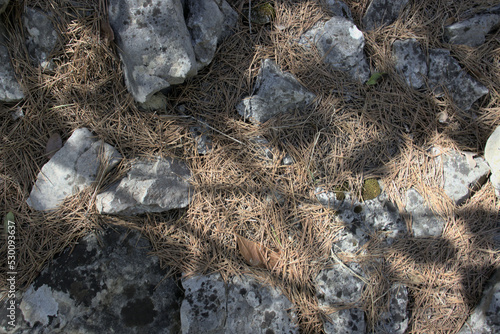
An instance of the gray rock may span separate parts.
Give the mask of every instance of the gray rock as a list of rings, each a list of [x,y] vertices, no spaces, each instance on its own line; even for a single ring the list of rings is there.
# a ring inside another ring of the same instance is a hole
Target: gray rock
[[[416,39],[407,39],[405,40],[396,40],[393,44],[393,48],[392,52],[396,71],[402,74],[407,84],[411,87],[418,89],[424,85],[428,70],[426,57],[422,49]]]
[[[407,287],[396,282],[389,291],[390,297],[388,310],[382,314],[377,324],[373,333],[382,334],[382,333],[393,334],[404,334],[408,326],[408,321],[409,321],[407,312],[408,296]]]
[[[212,60],[214,56],[218,42],[230,32],[237,24],[237,13],[229,6],[225,0],[215,2],[214,0],[188,0],[187,5],[189,9],[189,15],[186,22],[188,28],[191,34],[194,51],[199,69],[209,64]]]
[[[339,16],[344,17],[352,21],[353,20],[351,11],[350,9],[343,1],[339,0],[322,0],[322,3],[325,8],[334,16]]]
[[[191,176],[191,172],[183,162],[170,158],[158,158],[152,161],[143,159],[135,161],[132,165],[126,176],[119,182],[114,184],[106,191],[97,195],[96,200],[97,209],[100,213],[126,215],[132,215],[141,214],[147,212],[161,212],[169,210],[188,206],[191,200],[191,193],[192,189],[188,181]]]
[[[91,185],[95,180],[102,163],[105,173],[116,165],[120,161],[121,156],[115,148],[95,138],[89,130],[85,128],[81,128],[74,131],[62,148],[56,152],[54,156],[44,165],[38,175],[36,183],[33,188],[27,201],[30,206],[37,210],[53,210],[57,208],[66,197],[73,195]]]
[[[147,255],[151,245],[136,232],[131,232],[119,227],[114,227],[98,237],[92,234],[84,238],[73,248],[66,249],[60,256],[53,260],[20,298],[16,309],[17,323],[16,333],[153,333],[180,333],[180,301],[182,294],[174,279],[164,277],[166,272],[160,268],[159,258]],[[6,299],[0,303],[0,327],[5,327]]]
[[[490,171],[489,167],[483,158],[478,157],[474,158],[475,166],[471,166],[466,157],[461,153],[454,150],[442,155],[443,159],[444,191],[457,205],[461,205],[463,203],[471,196],[471,192],[478,190],[486,181]]]
[[[317,48],[325,63],[329,65],[336,70],[347,72],[352,79],[357,80],[363,83],[367,81],[370,75],[370,71],[369,66],[363,51],[365,43],[363,33],[349,20],[343,17],[332,17],[328,22],[319,22],[315,25],[300,38],[299,43],[307,48],[313,43]]]
[[[9,2],[9,0],[0,0],[0,14],[4,12]]]
[[[408,0],[373,0],[368,7],[364,17],[363,18],[363,24],[366,30],[370,30],[390,24],[394,22],[398,17],[403,8],[408,4]]]
[[[429,86],[436,96],[440,96],[444,94],[444,88],[448,91],[454,102],[460,109],[469,110],[474,102],[484,95],[488,94],[489,90],[484,86],[462,70],[457,60],[450,56],[450,51],[442,49],[431,49],[429,52],[429,69],[428,78]]]
[[[109,0],[109,15],[110,23],[115,35],[115,39],[124,68],[125,80],[128,89],[132,94],[137,102],[144,103],[153,94],[174,84],[180,84],[187,78],[193,76],[197,73],[197,63],[191,42],[191,38],[184,20],[184,13],[180,0]]]
[[[167,100],[166,96],[161,92],[159,92],[152,95],[143,103],[138,103],[139,108],[144,111],[151,112],[166,112]]]
[[[406,205],[405,209],[412,217],[412,225],[413,235],[416,237],[427,237],[432,236],[439,237],[442,233],[445,223],[445,221],[435,214],[423,198],[413,187],[406,192]]]
[[[361,247],[367,243],[369,239],[369,232],[364,228],[359,220],[354,220],[350,223],[346,224],[345,219],[340,219],[347,226],[337,234],[333,244],[333,248],[334,252],[342,251],[341,252],[356,254],[359,251]]]
[[[350,334],[362,334],[366,333],[366,328],[365,316],[364,312],[360,309],[356,308],[350,309],[345,309],[328,315],[329,319],[325,322],[324,326],[324,330],[326,334],[337,334],[341,333]]]
[[[9,102],[15,102],[20,100],[24,98],[24,94],[18,81],[17,81],[15,72],[11,62],[9,52],[6,46],[7,45],[7,41],[4,36],[6,34],[6,30],[4,24],[0,20],[0,101]]]
[[[461,44],[475,47],[484,43],[486,34],[500,26],[500,6],[496,6],[488,11],[470,18],[466,20],[449,25],[444,28],[444,40],[449,43],[454,44]]]
[[[190,131],[197,143],[197,150],[198,154],[203,155],[208,154],[212,149],[212,140],[209,135],[209,128],[205,125],[203,120],[200,121],[203,122],[198,124],[200,125],[193,126],[189,128]]]
[[[202,333],[298,333],[298,329],[294,322],[296,318],[294,312],[290,312],[292,305],[289,300],[273,288],[262,286],[252,278],[245,276],[232,278],[226,286],[218,274],[207,276],[199,276],[183,280],[182,284],[185,289],[185,297],[181,307],[182,334]]]
[[[362,210],[360,214],[365,223],[365,226],[369,227],[373,230],[383,232],[383,236],[390,245],[396,237],[400,237],[407,232],[406,224],[399,214],[397,207],[387,199],[387,196],[384,192],[376,198],[364,202],[362,206]]]
[[[487,141],[485,148],[485,158],[488,164],[491,169],[490,181],[495,189],[496,194],[499,199],[500,197],[500,126],[498,126],[494,132],[490,136]]]
[[[275,62],[269,59],[263,60],[257,77],[257,81],[255,87],[256,94],[245,99],[238,104],[236,108],[239,114],[257,124],[265,122],[277,115],[293,109],[302,108],[313,101],[315,95],[302,86],[292,74],[281,71]]]
[[[481,301],[462,328],[459,332],[459,334],[489,334],[500,333],[500,269],[497,269],[496,272],[489,281],[484,290]]]
[[[27,33],[27,40],[26,42],[28,51],[35,64],[41,66],[42,68],[53,69],[54,64],[49,57],[56,45],[58,40],[58,35],[49,16],[39,9],[27,7],[23,17],[23,23]]]

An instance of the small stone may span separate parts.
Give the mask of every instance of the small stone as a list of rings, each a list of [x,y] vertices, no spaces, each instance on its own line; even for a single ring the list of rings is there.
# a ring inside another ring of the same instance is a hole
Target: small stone
[[[367,9],[365,16],[363,18],[363,24],[366,30],[372,30],[393,23],[398,17],[403,8],[408,4],[408,0],[372,0],[370,4]]]
[[[197,150],[198,154],[203,155],[208,154],[212,149],[212,140],[209,135],[209,128],[202,123],[198,124],[200,125],[193,126],[189,128],[190,132],[195,139],[197,143]],[[202,119],[201,122],[204,122]]]
[[[442,219],[438,216],[429,208],[424,199],[413,187],[406,192],[406,205],[405,210],[412,215],[412,225],[413,235],[416,237],[428,237],[430,236],[439,237],[442,233],[445,223]]]
[[[27,48],[31,57],[37,65],[41,66],[42,68],[51,70],[54,68],[54,64],[49,57],[56,45],[58,40],[58,35],[49,16],[44,12],[35,8],[27,7],[23,17],[23,23],[27,33]]]
[[[490,181],[495,189],[496,194],[499,199],[500,197],[500,126],[498,126],[494,132],[490,136],[487,141],[485,148],[485,158],[488,164],[491,169]]]
[[[393,44],[393,48],[392,52],[396,71],[402,75],[409,86],[415,89],[419,89],[424,85],[428,70],[426,58],[422,49],[416,39],[407,39],[405,40],[396,40]]]
[[[157,93],[152,95],[143,103],[139,103],[139,108],[143,110],[143,111],[152,112],[164,112],[166,111],[167,99],[166,97],[163,93],[159,92]]]

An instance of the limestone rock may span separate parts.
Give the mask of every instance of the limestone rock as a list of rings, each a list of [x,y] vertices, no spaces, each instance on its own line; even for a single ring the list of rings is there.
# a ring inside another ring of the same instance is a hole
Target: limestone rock
[[[481,185],[485,183],[490,170],[484,159],[478,157],[474,158],[475,166],[471,166],[465,156],[461,153],[457,151],[451,151],[443,155],[444,192],[458,205],[460,205],[466,201],[470,196],[472,191],[475,191],[479,189]]]
[[[58,35],[48,15],[39,9],[27,7],[23,17],[23,23],[27,33],[27,48],[30,55],[34,62],[43,68],[53,69],[54,65],[49,56],[55,47],[58,40]]]
[[[461,109],[466,111],[470,109],[473,103],[481,97],[488,94],[489,90],[466,73],[460,66],[457,60],[453,58],[448,50],[440,49],[431,49],[429,52],[429,74],[428,72],[429,85],[435,95],[440,96],[444,94],[444,88],[448,91],[456,105]]]
[[[256,94],[241,101],[236,107],[239,114],[255,123],[262,123],[279,114],[297,108],[302,108],[313,101],[315,95],[302,86],[292,74],[281,71],[275,62],[269,59],[263,60],[257,78],[257,82],[255,86]]]
[[[363,24],[366,30],[370,30],[393,23],[398,17],[403,8],[408,4],[408,0],[372,0],[363,18]]]
[[[500,126],[498,126],[494,132],[490,136],[487,141],[485,148],[485,158],[488,164],[491,169],[490,181],[495,189],[497,197],[500,198]]]
[[[433,236],[437,237],[441,236],[445,223],[442,219],[433,212],[426,203],[423,197],[413,188],[410,188],[406,194],[406,205],[405,209],[412,217],[412,225],[413,235],[416,237],[426,237]]]
[[[340,333],[359,334],[365,334],[366,332],[365,314],[361,309],[355,308],[350,309],[344,309],[334,313],[328,315],[329,319],[325,322],[324,326],[324,330],[326,334],[336,334]]]
[[[449,43],[454,44],[461,44],[475,47],[484,43],[486,34],[500,26],[500,6],[496,6],[488,11],[470,18],[466,20],[449,25],[444,28],[444,40]]]
[[[351,11],[350,9],[343,1],[339,0],[322,0],[322,3],[327,10],[334,16],[339,16],[344,17],[352,21],[353,20]]]
[[[407,84],[411,87],[417,89],[421,88],[425,83],[426,76],[428,71],[426,58],[424,53],[416,39],[407,39],[405,40],[396,40],[393,44],[393,58],[395,61],[395,67],[396,71],[402,74]]]
[[[366,230],[361,222],[362,221],[352,219],[352,223],[347,223],[345,219],[341,219],[342,223],[346,224],[343,230],[338,233],[334,241],[333,246],[333,251],[336,252],[340,251],[354,254],[358,252],[362,246],[368,242],[369,238],[369,231]]]
[[[4,36],[6,32],[3,22],[0,21],[0,101],[9,102],[15,102],[20,100],[24,98],[24,94],[19,83],[16,78],[16,75],[13,68],[10,57],[9,52],[6,46],[7,45],[7,41]]]
[[[389,293],[390,298],[388,310],[382,314],[379,321],[376,325],[375,329],[373,333],[381,333],[404,334],[408,326],[408,321],[409,321],[407,312],[408,296],[407,286],[397,283],[390,288]]]
[[[296,315],[290,311],[292,305],[285,296],[279,293],[276,289],[262,286],[252,278],[245,276],[232,278],[226,287],[218,274],[207,276],[199,276],[183,280],[182,284],[185,289],[185,297],[181,307],[182,334],[201,333],[285,333],[298,333],[298,329],[294,322]]]
[[[85,128],[81,128],[74,131],[61,149],[57,151],[53,157],[44,165],[38,175],[36,183],[33,188],[27,202],[31,207],[37,210],[52,210],[56,209],[66,197],[73,195],[89,186],[94,182],[102,163],[105,173],[112,168],[120,161],[121,156],[115,148],[95,138],[89,130]]]
[[[481,301],[462,328],[458,333],[461,334],[487,334],[500,333],[500,317],[498,316],[500,313],[500,269],[497,270],[484,289]]]
[[[361,207],[362,210],[360,214],[367,227],[371,227],[371,230],[383,232],[383,236],[389,244],[396,238],[406,233],[406,224],[400,216],[397,208],[393,203],[389,201],[386,194],[382,193],[379,197],[371,200],[365,201]]]
[[[18,327],[17,333],[118,333],[180,333],[180,301],[182,294],[174,279],[164,277],[166,272],[160,268],[158,257],[149,256],[150,243],[141,237],[140,233],[128,231],[120,227],[108,228],[99,238],[92,234],[84,238],[73,248],[68,248],[45,269],[23,295],[16,311]],[[0,324],[3,328],[6,317],[2,314]],[[0,314],[5,309],[3,300],[0,304]]]
[[[97,195],[96,202],[99,213],[126,215],[132,215],[141,214],[147,212],[161,212],[173,209],[186,207],[191,201],[191,187],[188,181],[191,176],[191,172],[184,163],[170,158],[157,158],[155,161],[149,161],[144,159],[135,161],[127,174],[120,182],[114,184],[106,191]]]
[[[315,25],[300,38],[299,44],[307,47],[314,43],[326,63],[330,65],[333,69],[347,72],[352,79],[357,80],[363,83],[367,81],[370,75],[369,66],[363,51],[365,43],[363,34],[356,26],[353,22],[343,17],[332,17],[328,22],[319,22]]]

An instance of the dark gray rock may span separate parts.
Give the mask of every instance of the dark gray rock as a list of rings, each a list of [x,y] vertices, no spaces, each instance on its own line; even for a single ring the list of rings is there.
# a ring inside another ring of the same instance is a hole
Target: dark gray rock
[[[393,203],[388,200],[387,196],[384,192],[376,198],[363,202],[360,215],[365,223],[365,226],[369,227],[374,231],[378,231],[382,232],[382,235],[389,244],[392,243],[395,238],[404,235],[407,231],[405,222],[401,217],[397,208]]]
[[[203,120],[197,125],[189,128],[192,135],[195,139],[197,143],[197,150],[198,154],[203,155],[208,154],[212,149],[212,140],[209,135],[210,131],[208,127],[205,124]]]
[[[30,206],[36,210],[54,210],[63,202],[66,197],[73,195],[91,185],[96,179],[98,172],[102,164],[105,172],[109,171],[112,168],[121,160],[121,156],[115,148],[108,144],[95,138],[89,130],[85,128],[81,128],[74,131],[61,149],[57,151],[54,155],[42,168],[37,177],[37,181],[33,188],[27,201]]]
[[[500,197],[500,126],[498,126],[488,139],[485,148],[485,158],[491,170],[490,181],[495,189],[496,194],[499,199]]]
[[[413,187],[406,192],[406,205],[405,209],[412,217],[412,225],[413,235],[416,237],[426,237],[433,236],[437,237],[441,236],[445,223],[446,222],[433,212],[424,199]]]
[[[126,176],[119,182],[114,184],[106,191],[97,195],[96,200],[97,209],[100,213],[126,215],[132,215],[141,214],[147,212],[161,212],[169,210],[188,206],[191,200],[191,193],[192,189],[188,181],[191,177],[191,173],[187,166],[182,162],[171,158],[158,158],[152,161],[144,159],[135,161],[132,165]]]
[[[390,24],[394,22],[398,17],[403,8],[408,4],[408,0],[372,0],[363,18],[363,24],[366,30],[370,30]]]
[[[255,123],[262,123],[281,113],[295,109],[302,108],[313,101],[315,95],[303,87],[292,74],[281,71],[275,62],[269,59],[262,60],[262,64],[257,77],[255,88],[256,93],[240,102],[236,107],[239,114]]]
[[[136,232],[131,232],[121,228],[108,228],[103,235],[90,235],[84,238],[73,248],[67,249],[49,264],[22,296],[16,310],[17,322],[16,333],[179,333],[181,327],[179,310],[182,294],[174,279],[165,278],[166,272],[160,268],[158,257],[149,256],[150,244]],[[4,313],[6,301],[2,301],[0,309],[0,327],[4,327],[6,319]]]
[[[9,52],[6,46],[7,45],[7,41],[4,36],[6,34],[6,30],[4,24],[0,20],[0,101],[9,102],[15,102],[20,100],[24,98],[24,94],[19,83],[16,78],[16,75],[13,68],[10,57]]]
[[[408,294],[407,287],[396,282],[389,291],[389,306],[387,311],[382,314],[377,324],[373,333],[382,334],[382,333],[393,334],[404,334],[408,326],[408,314],[407,310],[408,298]]]
[[[484,290],[481,301],[462,328],[458,333],[461,334],[491,334],[500,333],[500,269],[497,269],[496,272],[486,285]]]
[[[484,95],[488,94],[489,90],[466,73],[460,66],[457,60],[450,55],[450,51],[442,49],[431,49],[429,52],[429,69],[428,78],[429,86],[436,96],[442,96],[445,88],[447,90],[457,107],[465,111],[469,110],[474,102]]]
[[[333,16],[339,16],[344,17],[352,21],[353,20],[351,11],[350,9],[343,1],[339,0],[322,0],[322,4],[332,15]]]
[[[416,39],[408,39],[404,40],[396,40],[393,44],[393,48],[392,52],[396,71],[402,75],[409,86],[418,89],[424,85],[428,70],[426,57],[422,49]]]
[[[330,65],[333,69],[346,72],[353,79],[363,83],[367,81],[370,75],[370,71],[369,66],[363,51],[365,43],[363,34],[356,26],[353,22],[343,17],[332,17],[328,22],[319,22],[315,25],[311,29],[301,36],[299,43],[307,48],[314,44],[318,50],[325,63]]]
[[[58,42],[58,35],[49,16],[44,12],[36,8],[27,7],[26,11],[23,15],[23,22],[27,35],[27,40],[26,42],[28,51],[35,64],[41,66],[42,68],[53,69],[54,64],[49,57]]]

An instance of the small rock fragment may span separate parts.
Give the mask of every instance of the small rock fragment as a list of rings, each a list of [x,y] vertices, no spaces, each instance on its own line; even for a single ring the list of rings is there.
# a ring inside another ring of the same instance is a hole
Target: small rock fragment
[[[397,72],[401,73],[408,85],[413,88],[418,89],[424,85],[428,70],[426,58],[422,49],[416,39],[407,39],[405,40],[396,40],[393,44],[393,49],[392,53],[395,61],[395,68]]]

